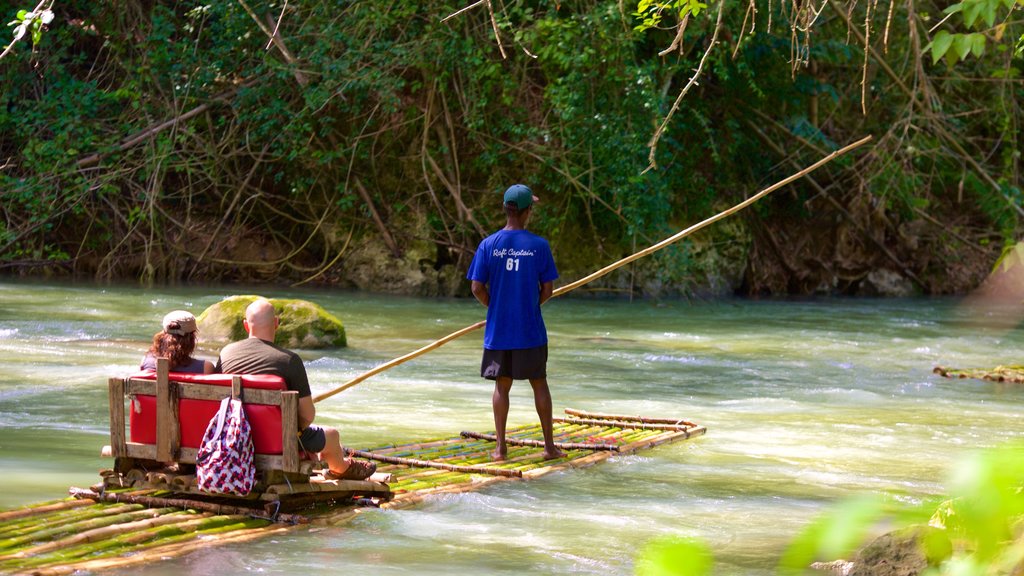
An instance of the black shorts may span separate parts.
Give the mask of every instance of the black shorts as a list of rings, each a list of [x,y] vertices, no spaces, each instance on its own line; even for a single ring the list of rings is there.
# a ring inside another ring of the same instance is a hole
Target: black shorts
[[[317,453],[322,451],[326,445],[326,439],[324,430],[320,427],[315,425],[311,425],[299,433],[299,437],[300,449],[309,453]]]
[[[491,380],[495,380],[500,377],[509,377],[513,379],[539,379],[546,378],[546,366],[548,355],[548,349],[547,344],[532,348],[508,350],[494,350],[484,349],[481,366],[481,377]]]

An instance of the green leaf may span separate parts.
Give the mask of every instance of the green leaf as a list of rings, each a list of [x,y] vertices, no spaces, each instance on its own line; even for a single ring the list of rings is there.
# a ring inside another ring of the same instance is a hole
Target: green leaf
[[[17,20],[22,21],[24,21],[25,17],[27,16],[28,12],[27,10],[19,10],[16,15]]]
[[[986,24],[990,29],[994,24],[996,16],[996,11],[999,4],[999,0],[988,0],[983,6],[982,14]]]
[[[972,40],[970,35],[962,34],[956,34],[953,43],[953,48],[958,57],[959,60],[963,60],[970,53],[972,46]]]
[[[703,3],[698,0],[689,0],[688,5],[681,10],[681,16],[684,16],[687,12],[691,13],[695,17],[699,15],[701,11],[708,6],[704,3]]]
[[[778,572],[782,574],[803,574],[807,566],[816,560],[830,560],[843,557],[861,543],[871,526],[882,517],[886,503],[878,496],[868,495],[845,501],[822,517],[816,520],[792,541],[780,561]]]
[[[957,509],[964,535],[973,540],[975,557],[985,560],[995,557],[1013,532],[1016,520],[1024,511],[1024,494],[1020,489],[1020,478],[1024,476],[1024,448],[1019,444],[1012,444],[974,456],[970,461],[956,469],[951,488],[951,496],[963,496]],[[1020,259],[1020,253],[1015,246],[1012,252],[1016,258]]]
[[[930,45],[931,52],[933,60],[933,64],[937,63],[944,56],[951,46],[954,39],[953,35],[945,30],[940,30],[933,39]]]
[[[955,50],[949,50],[944,57],[947,67],[951,68],[955,66],[959,61],[957,54]]]
[[[1004,249],[993,270],[998,271],[1007,272],[1013,268],[1024,263],[1024,243],[1018,242],[1013,247]]]
[[[700,542],[692,539],[670,536],[657,538],[651,541],[642,548],[637,560],[635,574],[639,576],[705,576],[710,574],[713,564],[713,558],[706,546]]]
[[[976,1],[968,4],[967,5],[964,10],[964,19],[965,23],[968,27],[972,26],[977,19],[982,9],[982,4]]]
[[[984,34],[978,33],[973,33],[969,36],[971,39],[971,53],[976,57],[980,57],[984,55],[986,44],[986,38]]]

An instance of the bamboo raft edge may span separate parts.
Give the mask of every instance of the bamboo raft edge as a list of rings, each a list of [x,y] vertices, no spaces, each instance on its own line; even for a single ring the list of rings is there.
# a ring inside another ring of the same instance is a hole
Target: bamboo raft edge
[[[47,514],[72,521],[76,518],[116,513],[125,517],[109,528],[99,525],[86,535],[65,534],[63,542],[76,549],[69,553],[52,539],[0,549],[0,573],[65,574],[127,567],[141,563],[183,555],[199,548],[262,538],[303,525],[342,525],[373,507],[402,510],[434,497],[476,491],[508,480],[531,480],[558,471],[586,467],[614,457],[705,433],[705,427],[674,425],[688,421],[665,418],[670,424],[648,418],[574,411],[580,415],[595,416],[596,423],[587,422],[588,418],[565,419],[555,425],[556,444],[566,450],[566,457],[544,461],[538,423],[508,430],[509,454],[505,460],[492,462],[493,434],[470,433],[447,439],[381,447],[378,451],[420,455],[424,458],[405,458],[366,451],[350,451],[355,455],[390,463],[381,477],[390,478],[393,489],[381,484],[388,495],[373,492],[373,482],[325,481],[312,477],[308,484],[261,484],[262,495],[236,500],[238,505],[199,500],[192,491],[195,476],[156,470],[131,470],[135,475],[123,489],[113,479],[122,477],[110,469],[101,473],[104,481],[90,489],[70,488],[72,498],[0,512],[0,532],[19,533],[20,526],[46,525]],[[317,507],[307,513],[291,514],[285,504]],[[135,513],[133,506],[143,506],[152,512]],[[99,555],[91,554],[94,539]],[[138,527],[127,534],[124,525]],[[595,437],[597,442],[575,442]],[[24,565],[11,564],[24,557]]]
[[[684,431],[693,427],[690,425],[681,425],[657,423],[650,423],[638,421],[612,420],[593,419],[571,417],[567,418],[553,418],[553,422],[558,423],[587,424],[591,424],[625,428],[652,430],[673,430]]]
[[[585,411],[571,408],[567,408],[563,410],[568,415],[586,419],[630,421],[654,424],[669,424],[679,426],[698,426],[693,422],[682,419],[660,418],[654,418],[635,415],[631,415],[609,414]]]

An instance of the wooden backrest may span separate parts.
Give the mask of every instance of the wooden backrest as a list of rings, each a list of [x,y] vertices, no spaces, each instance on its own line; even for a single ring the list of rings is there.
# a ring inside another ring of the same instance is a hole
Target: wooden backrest
[[[210,419],[217,411],[221,400],[226,397],[240,398],[252,431],[257,469],[299,472],[298,427],[298,393],[286,389],[284,380],[277,376],[216,374],[205,375],[169,373],[167,359],[158,359],[156,372],[145,372],[123,379],[113,378],[108,381],[111,416],[111,450],[114,457],[142,458],[164,462],[194,463],[203,434]],[[130,437],[125,436],[125,400],[130,400]]]

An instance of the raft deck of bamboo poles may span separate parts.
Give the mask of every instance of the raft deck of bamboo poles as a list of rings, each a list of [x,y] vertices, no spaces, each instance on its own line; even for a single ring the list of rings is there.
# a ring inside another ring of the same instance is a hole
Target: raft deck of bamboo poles
[[[71,489],[71,499],[44,503],[0,513],[0,573],[55,575],[125,567],[181,555],[203,547],[241,542],[299,529],[309,523],[341,525],[367,509],[366,503],[385,508],[405,508],[435,494],[474,491],[495,482],[535,478],[564,468],[589,466],[618,454],[630,454],[647,448],[704,434],[707,429],[687,420],[591,413],[566,409],[567,417],[555,419],[555,440],[566,456],[553,460],[543,460],[540,424],[511,428],[507,433],[508,452],[505,461],[492,462],[493,435],[465,431],[457,437],[400,445],[387,445],[353,453],[378,461],[378,474],[389,480],[390,500],[344,499],[329,505],[311,498],[308,509],[296,514],[270,509],[275,503],[264,500],[265,492],[246,500],[200,499],[194,493],[175,491],[177,477],[169,476],[159,488],[111,488],[101,483],[92,489]]]

